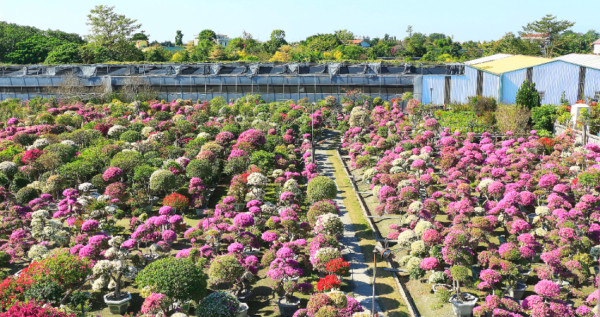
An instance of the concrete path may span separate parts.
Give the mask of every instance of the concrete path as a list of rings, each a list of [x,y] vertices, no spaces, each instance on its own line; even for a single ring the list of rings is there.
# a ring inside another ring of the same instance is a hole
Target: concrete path
[[[344,236],[339,240],[346,250],[343,250],[345,260],[350,262],[351,276],[350,286],[355,298],[360,302],[365,311],[371,312],[372,304],[372,276],[369,269],[367,260],[361,250],[352,221],[345,207],[343,202],[338,196],[335,200],[341,212],[341,219],[344,224]],[[334,174],[334,169],[326,151],[330,149],[335,149],[335,144],[334,139],[338,136],[331,131],[326,131],[327,135],[324,136],[325,141],[317,146],[315,150],[315,157],[319,170],[319,175],[329,177],[338,183]],[[380,307],[376,300],[375,306],[377,311],[381,312]]]

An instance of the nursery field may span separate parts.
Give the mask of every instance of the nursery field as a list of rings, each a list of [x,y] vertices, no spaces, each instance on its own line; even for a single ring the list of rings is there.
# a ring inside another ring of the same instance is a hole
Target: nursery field
[[[598,301],[598,257],[600,253],[600,146],[577,144],[571,131],[553,137],[547,124],[566,112],[562,108],[547,106],[529,111],[498,110],[519,114],[528,131],[515,133],[493,119],[491,114],[461,106],[440,110],[420,103],[409,94],[391,101],[351,94],[337,101],[333,96],[314,104],[304,100],[266,103],[256,94],[226,103],[222,98],[194,102],[190,100],[94,103],[37,99],[28,101],[12,100],[0,102],[0,305],[0,316],[221,316],[372,317],[371,289],[374,255],[377,260],[376,311],[384,316],[410,316],[414,306],[419,316],[477,315],[482,316],[591,316]],[[389,242],[390,265],[401,271],[397,280],[386,268],[382,254],[373,250],[385,243]],[[350,167],[351,179],[344,173],[344,164]],[[464,123],[478,117],[476,127]],[[360,195],[368,210],[364,210],[356,195]],[[408,302],[400,295],[407,289]]]

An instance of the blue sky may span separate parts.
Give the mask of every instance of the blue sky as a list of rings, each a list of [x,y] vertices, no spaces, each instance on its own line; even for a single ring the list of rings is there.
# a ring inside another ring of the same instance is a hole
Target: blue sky
[[[593,28],[600,30],[598,11],[600,7],[598,0],[503,0],[494,2],[483,0],[446,0],[442,1],[420,0],[372,1],[282,0],[171,0],[167,1],[151,0],[92,1],[84,0],[26,0],[22,1],[0,0],[0,20],[47,29],[58,29],[84,35],[89,32],[86,23],[88,11],[98,4],[114,5],[116,12],[138,20],[152,40],[173,40],[177,29],[183,30],[185,43],[190,40],[203,29],[209,28],[232,37],[239,36],[245,30],[260,40],[267,40],[273,29],[282,29],[286,32],[288,41],[298,41],[312,34],[332,32],[341,29],[347,29],[358,35],[368,35],[381,38],[386,33],[399,38],[405,38],[407,25],[412,25],[415,32],[429,33],[439,32],[454,36],[455,41],[498,39],[507,32],[518,32],[522,25],[540,18],[548,13],[556,15],[561,19],[576,21],[573,31],[584,32]]]

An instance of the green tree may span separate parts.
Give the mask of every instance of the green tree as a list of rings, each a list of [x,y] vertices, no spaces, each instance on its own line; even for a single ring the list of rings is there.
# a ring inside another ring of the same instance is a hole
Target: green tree
[[[424,34],[416,32],[411,34],[413,35],[404,39],[406,49],[404,50],[408,56],[419,57],[423,56],[427,52],[425,45],[427,38]]]
[[[352,32],[345,29],[344,30],[340,30],[334,31],[334,34],[338,39],[339,40],[343,42],[344,41],[350,40],[354,39],[355,35]]]
[[[154,46],[143,52],[145,61],[154,62],[165,62],[170,60],[172,56],[170,52],[167,50],[159,46]]]
[[[556,38],[563,32],[571,28],[575,23],[570,21],[564,20],[557,20],[556,16],[548,14],[539,20],[529,23],[523,27],[523,33],[530,33],[547,34],[549,38],[547,42],[543,47],[545,57],[552,57],[554,52],[555,42]]]
[[[149,39],[148,35],[146,35],[144,31],[137,33],[133,34],[133,35],[131,39],[133,41],[138,41],[142,40],[149,41]]]
[[[201,40],[205,40],[212,41],[216,40],[216,33],[213,31],[209,29],[205,29],[199,33],[198,39],[201,41]]]
[[[62,44],[61,41],[55,38],[45,36],[40,34],[36,34],[20,42],[16,43],[15,48],[13,51],[6,55],[6,59],[9,63],[20,64],[29,64],[42,63],[53,48]]]
[[[46,64],[60,64],[79,63],[83,62],[82,58],[80,54],[81,45],[74,43],[67,43],[56,47],[48,54],[44,62]]]
[[[516,104],[532,109],[541,105],[541,102],[539,94],[535,87],[535,83],[530,82],[526,79],[522,84],[517,93],[516,98]]]
[[[179,46],[183,45],[182,38],[183,40],[183,34],[181,30],[177,30],[175,38],[175,45]]]
[[[285,35],[286,37],[285,31],[278,29],[272,31],[269,41],[265,42],[264,47],[265,45],[265,51],[266,51],[271,54],[274,54],[281,46],[286,45],[287,45],[287,41],[285,39]]]
[[[515,36],[513,33],[509,32],[510,33],[506,33],[504,37],[494,43],[492,49],[492,53],[502,53],[520,55],[539,55],[541,50],[540,44],[536,42],[525,41],[520,38]]]
[[[90,27],[89,41],[111,48],[120,42],[129,40],[133,33],[135,33],[141,26],[141,24],[136,24],[137,20],[128,18],[126,16],[118,14],[114,11],[114,6],[109,6],[99,5],[90,11],[87,23]]]
[[[317,52],[324,52],[329,51],[334,49],[342,43],[336,36],[332,34],[318,34],[309,37],[305,40],[303,44],[305,44],[310,51]]]
[[[206,62],[208,59],[213,46],[216,45],[214,42],[204,39],[199,41],[198,45],[194,47],[190,57],[192,61],[202,62]]]

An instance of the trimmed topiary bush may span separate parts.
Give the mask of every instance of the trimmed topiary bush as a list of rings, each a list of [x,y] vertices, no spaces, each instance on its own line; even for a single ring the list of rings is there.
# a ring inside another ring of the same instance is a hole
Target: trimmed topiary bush
[[[21,204],[26,204],[30,201],[38,197],[39,193],[37,190],[31,187],[22,187],[17,193],[15,199]]]
[[[152,173],[150,177],[150,189],[154,191],[160,192],[167,191],[173,188],[176,180],[175,176],[172,172],[168,170],[161,169]]]
[[[235,255],[231,254],[227,254],[216,257],[211,263],[208,271],[209,283],[213,285],[224,283],[233,284],[241,277],[245,270],[243,266],[239,262]]]
[[[211,294],[202,300],[202,301],[198,306],[196,313],[197,316],[206,316],[229,317],[234,317],[238,316],[238,312],[240,308],[240,303],[238,299],[231,294],[226,292],[219,291]]]
[[[190,300],[200,300],[205,293],[207,285],[206,281],[206,277],[201,268],[188,259],[170,257],[166,257],[153,262],[140,271],[136,279],[136,283],[140,289],[149,286],[155,292],[164,294],[171,299],[183,301]]]
[[[133,130],[128,130],[120,135],[120,140],[123,141],[133,143],[141,140],[142,137],[140,132]]]
[[[307,191],[307,197],[310,202],[314,202],[322,200],[333,199],[337,196],[337,187],[334,181],[328,177],[322,176],[317,176],[311,180],[308,184]]]

